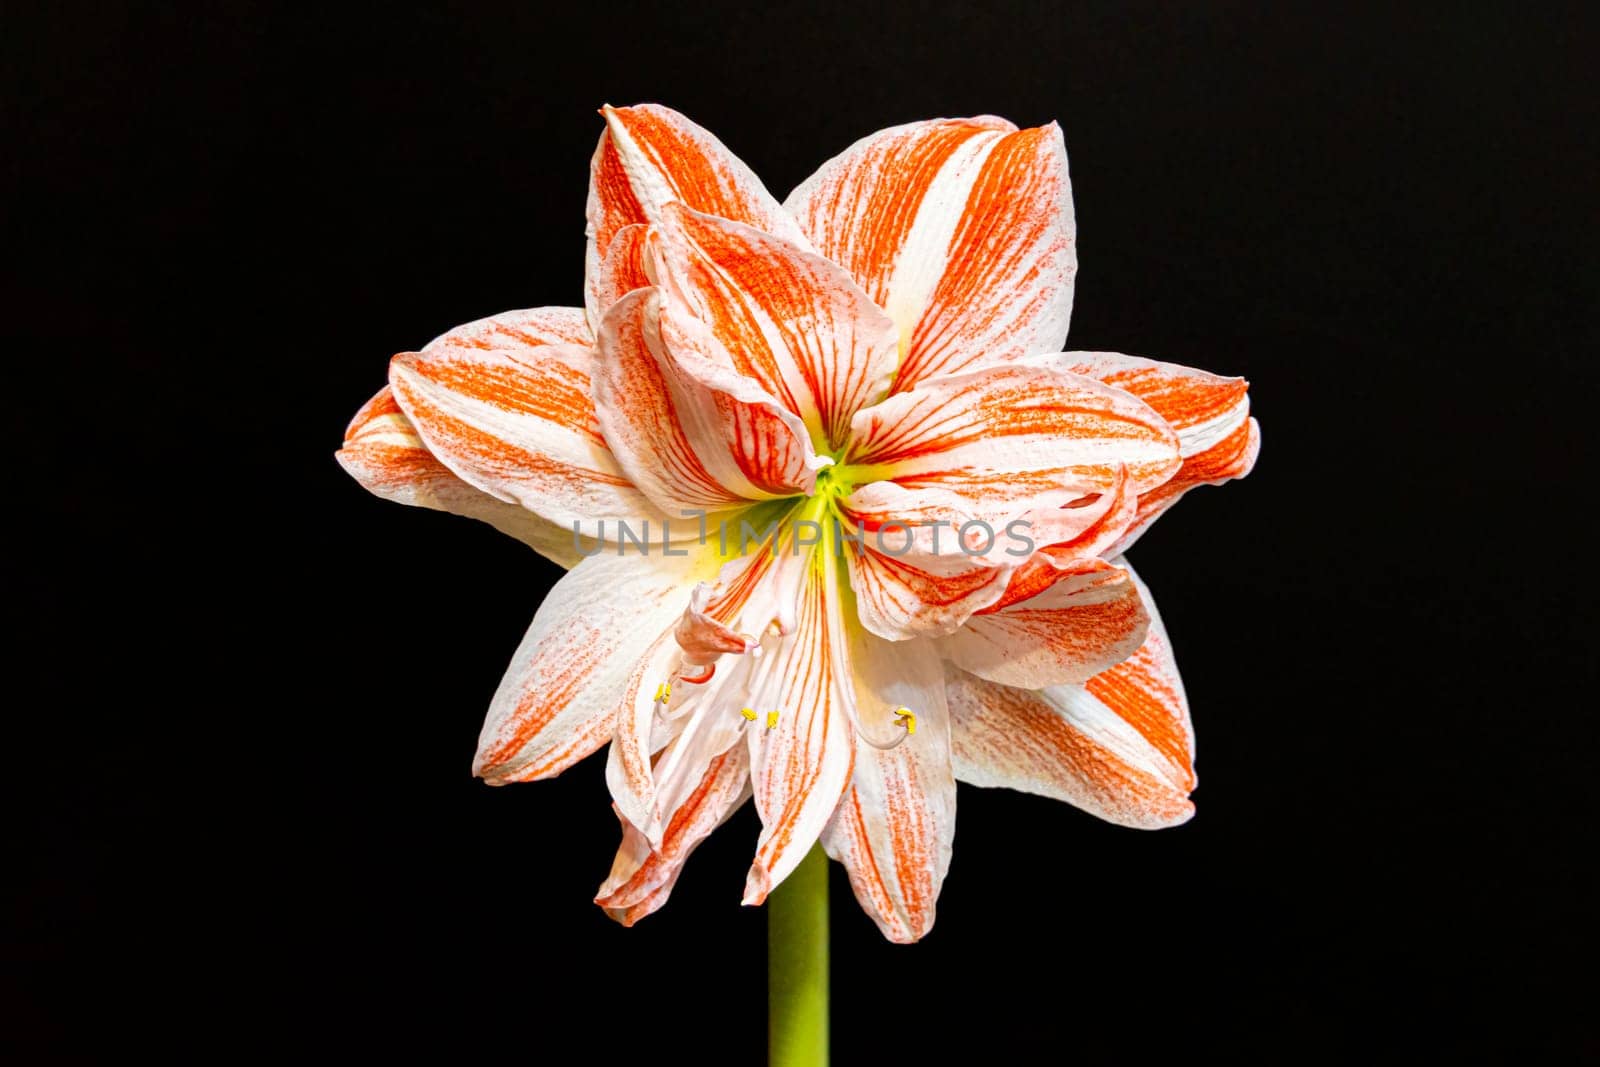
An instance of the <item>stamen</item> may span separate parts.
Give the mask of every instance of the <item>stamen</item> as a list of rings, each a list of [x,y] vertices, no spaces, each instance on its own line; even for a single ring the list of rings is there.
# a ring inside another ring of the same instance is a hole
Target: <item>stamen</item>
[[[908,708],[902,706],[893,710],[893,723],[903,731],[890,741],[878,740],[867,733],[859,719],[851,717],[858,737],[873,747],[885,751],[896,748],[916,732],[916,715]]]
[[[758,644],[751,652],[752,658],[749,675],[744,681],[745,697],[754,701],[765,687],[767,678],[772,672],[780,657],[774,654],[758,659],[754,657],[761,655],[762,647]],[[758,721],[760,715],[753,707],[740,707],[740,714],[747,724]],[[773,729],[778,721],[779,713],[776,709],[765,714],[765,724],[767,729]]]
[[[714,665],[707,669],[705,675],[694,678],[683,678],[680,670],[674,670],[667,680],[659,684],[655,693],[654,718],[657,723],[670,723],[693,713],[696,703],[693,699],[681,700],[677,709],[670,708],[673,684],[681,680],[699,684],[709,681],[714,671]]]

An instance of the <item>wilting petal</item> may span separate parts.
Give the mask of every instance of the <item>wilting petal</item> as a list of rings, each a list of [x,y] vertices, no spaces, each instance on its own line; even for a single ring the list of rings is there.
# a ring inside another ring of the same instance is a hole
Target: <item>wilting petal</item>
[[[1168,482],[1141,495],[1136,519],[1118,544],[1118,550],[1126,550],[1153,521],[1190,489],[1203,484],[1217,485],[1249,474],[1259,450],[1259,428],[1249,416],[1248,382],[1243,378],[1219,376],[1193,368],[1110,352],[1067,352],[1073,370],[1136,395],[1160,414],[1177,432],[1183,465]]]
[[[1032,689],[1061,684],[1079,684],[1130,656],[1144,642],[1149,618],[1129,571],[1090,558],[1063,565],[1054,582],[1032,598],[975,614],[958,632],[939,640],[942,654],[956,665],[987,680]]]
[[[628,225],[658,222],[663,205],[675,201],[699,211],[747,223],[803,243],[799,228],[744,163],[711,134],[675,111],[658,105],[646,104],[633,107],[602,109],[607,123],[592,160],[588,207],[588,275],[590,282],[587,310],[596,330],[607,306],[599,280],[602,264],[618,232]]]
[[[829,162],[791,194],[785,204],[822,254],[845,267],[873,299],[890,311],[899,328],[903,356],[895,386],[900,392],[936,375],[1059,349],[1067,336],[1076,267],[1073,214],[1064,143],[1057,125],[1020,131],[1003,119],[928,120],[888,129],[865,138]]]
[[[691,851],[750,797],[748,753],[744,745],[735,745],[710,761],[696,787],[670,815],[660,850],[652,850],[647,837],[622,818],[623,838],[608,878],[597,893],[596,901],[609,915],[627,927],[659,908],[665,901]]]
[[[556,525],[515,504],[500,501],[466,483],[433,457],[411,426],[386,386],[360,409],[347,428],[343,447],[335,455],[344,470],[375,495],[394,502],[449,512],[484,521],[495,528],[530,545],[543,556],[570,570],[581,558],[571,529]],[[592,539],[584,538],[585,549],[593,545]]]
[[[687,602],[689,588],[715,571],[715,553],[698,551],[684,557],[629,552],[625,555],[607,553],[584,560],[558,582],[541,605],[493,699],[479,741],[473,772],[494,784],[551,777],[602,745],[612,734],[616,711],[638,663],[654,641],[669,631]]]
[[[669,312],[666,336],[670,347],[692,373],[735,373],[753,380],[804,420],[818,449],[843,443],[854,413],[887,393],[897,358],[895,324],[839,267],[802,246],[744,224],[668,205],[660,232],[659,282],[690,318],[707,326],[715,344],[684,344],[670,327],[676,319]]]
[[[1113,823],[1136,828],[1155,829],[1184,823],[1194,814],[1186,778],[1174,774],[1170,760],[1131,725],[1082,687],[1060,686],[1033,692],[987,682],[948,666],[946,692],[951,718],[953,759],[957,780],[979,786],[1009,788],[1062,800]]]
[[[460,327],[429,344],[421,353],[402,353],[391,360],[390,383],[397,401],[429,450],[444,464],[474,486],[501,500],[518,504],[568,528],[575,522],[592,532],[600,519],[638,521],[658,514],[622,473],[605,443],[589,395],[589,348],[556,338],[588,331],[577,309],[536,309],[507,313]]]
[[[634,291],[613,304],[603,322],[595,352],[593,394],[600,425],[624,472],[655,504],[669,514],[695,509],[717,511],[759,500],[802,493],[814,483],[809,442],[803,426],[770,398],[753,405],[712,389],[687,374],[665,353],[660,332],[660,296],[654,287]],[[770,448],[764,438],[729,433],[729,426],[765,426],[784,440]],[[782,457],[785,464],[760,470],[758,485],[745,472],[764,466],[770,457]]]
[[[976,501],[1030,508],[1058,507],[1086,493],[1106,491],[1116,484],[1125,465],[1132,492],[1141,493],[1166,481],[1179,466],[1176,436],[1157,413],[1132,395],[1064,369],[1060,353],[929,380],[910,392],[899,393],[855,416],[847,463],[859,482],[888,477],[906,488],[938,487]]]
[[[838,671],[845,641],[836,562],[821,554],[822,565],[805,567],[794,632],[768,643],[759,670],[765,671],[751,686],[751,707],[760,716],[776,710],[778,719],[770,729],[753,727],[748,730],[754,797],[763,828],[745,887],[744,903],[759,904],[799,863],[820,836],[851,779],[854,760],[849,687]]]
[[[955,827],[956,788],[951,763],[949,728],[941,666],[928,643],[919,641],[887,642],[849,624],[848,675],[861,722],[852,780],[820,840],[829,855],[845,866],[857,900],[892,942],[912,942],[925,935],[934,923],[936,900],[949,866]],[[901,708],[915,715],[915,732],[899,738],[904,727],[896,722]],[[891,748],[877,747],[892,739],[900,742]]]

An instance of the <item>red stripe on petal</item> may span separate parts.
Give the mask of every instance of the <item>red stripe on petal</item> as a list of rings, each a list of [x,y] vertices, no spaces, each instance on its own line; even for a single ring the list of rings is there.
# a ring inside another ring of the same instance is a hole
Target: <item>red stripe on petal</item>
[[[1155,753],[1140,735],[1081,688],[1061,686],[1037,692],[993,684],[953,670],[946,673],[956,778],[975,785],[1016,789],[1065,801],[1119,825],[1148,829],[1179,825],[1193,816],[1194,807],[1185,790],[1168,779],[1168,762]]]
[[[1080,684],[1130,656],[1144,641],[1150,619],[1129,573],[1097,559],[1074,561],[1039,594],[988,613],[973,616],[958,632],[940,639],[943,656],[963,669],[991,681],[1033,689],[1062,684]]]
[[[895,383],[898,390],[909,389],[921,380],[974,366],[1058,350],[1066,338],[1076,260],[1066,161],[1059,128],[1053,125],[1010,133],[993,146],[977,174],[946,254],[947,264],[912,335],[909,351]]]
[[[828,163],[790,196],[786,203],[818,250],[845,268],[880,307],[887,304],[895,268],[934,182],[956,151],[975,136],[1014,129],[1009,123],[991,119],[938,120],[893,128],[868,137]]]
[[[669,205],[662,233],[660,276],[663,287],[708,329],[717,347],[702,353],[756,383],[806,423],[814,440],[842,443],[854,412],[886,393],[897,356],[895,325],[839,267],[808,250],[750,227]]]

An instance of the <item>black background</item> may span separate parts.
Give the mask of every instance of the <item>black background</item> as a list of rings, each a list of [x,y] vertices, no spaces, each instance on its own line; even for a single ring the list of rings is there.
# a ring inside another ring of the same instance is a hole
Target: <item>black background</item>
[[[460,322],[512,307],[581,303],[584,194],[601,102],[663,101],[714,130],[781,196],[832,153],[878,127],[922,117],[987,112],[1064,127],[1075,185],[1081,264],[1070,348],[1113,348],[1249,377],[1265,447],[1250,480],[1191,495],[1133,553],[1173,632],[1200,736],[1199,816],[1179,830],[1139,834],[1034,797],[962,788],[956,855],[933,934],[913,948],[884,943],[834,872],[834,1057],[839,1064],[975,1058],[1130,1059],[1215,1052],[1297,1059],[1389,1049],[1595,1054],[1593,583],[1572,548],[1587,542],[1597,358],[1595,26],[1574,7],[1192,5],[634,6],[520,4],[480,10],[111,5],[8,13],[4,102],[8,495],[8,816],[6,1040],[30,1059],[140,1049],[371,1055],[422,1050],[531,1061],[689,1054],[709,1063],[759,1063],[764,1047],[764,916],[737,903],[757,825],[747,810],[701,849],[664,912],[624,931],[589,904],[616,837],[598,759],[548,783],[491,791],[467,773],[486,700],[556,569],[484,526],[368,497],[332,461],[346,419],[384,380],[386,359]]]

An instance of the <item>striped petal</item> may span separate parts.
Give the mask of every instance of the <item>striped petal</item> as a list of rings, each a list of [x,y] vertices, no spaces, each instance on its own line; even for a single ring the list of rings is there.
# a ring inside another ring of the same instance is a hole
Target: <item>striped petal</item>
[[[1139,500],[1131,491],[1125,475],[1109,490],[1074,506],[1031,514],[1027,531],[1031,539],[1041,540],[1046,543],[1011,573],[1005,594],[989,608],[996,611],[1039,595],[1068,573],[1081,561],[1109,554],[1113,545],[1123,537],[1136,517]]]
[[[1132,726],[1168,762],[1168,779],[1189,792],[1198,784],[1194,767],[1195,741],[1188,703],[1168,635],[1149,589],[1122,556],[1111,561],[1127,570],[1140,594],[1151,621],[1144,644],[1126,660],[1087,681],[1087,693]]]
[[[585,307],[596,332],[608,305],[602,281],[603,264],[618,232],[629,225],[658,222],[664,205],[678,201],[695,210],[751,224],[770,233],[803,242],[798,226],[761,184],[758,178],[713,135],[673,110],[652,103],[627,108],[603,108],[606,125],[592,160],[588,207],[588,294]]]
[[[778,713],[772,728],[747,730],[755,802],[763,827],[745,887],[744,904],[759,904],[800,862],[819,838],[851,780],[854,758],[851,719],[854,715],[853,692],[841,670],[846,651],[845,624],[838,589],[837,563],[825,553],[816,554],[819,565],[806,567],[798,598],[794,631],[765,649],[765,674],[753,688],[752,707],[759,714],[772,709]]]
[[[753,790],[763,829],[746,888],[745,903],[758,904],[796,866],[817,839],[849,781],[853,759],[850,721],[856,712],[841,667],[843,635],[836,566],[814,551],[794,555],[785,541],[773,554],[758,546],[749,556],[724,564],[710,598],[697,591],[687,614],[709,614],[732,631],[760,636],[744,654],[725,655],[710,667],[687,665],[686,651],[669,634],[656,641],[627,685],[607,766],[607,782],[620,816],[640,832],[651,849],[663,851],[671,816],[714,760],[742,737],[749,752]]]
[[[1115,544],[1114,551],[1125,552],[1152,523],[1191,489],[1204,485],[1221,485],[1249,474],[1254,466],[1260,450],[1260,430],[1256,419],[1249,418],[1228,436],[1206,451],[1184,461],[1178,472],[1170,481],[1140,497],[1137,515],[1125,533]]]
[[[695,788],[671,814],[659,849],[652,849],[647,837],[621,817],[623,839],[608,877],[597,892],[596,901],[615,920],[628,927],[663,905],[690,853],[751,796],[747,748],[737,744],[709,762]]]
[[[603,321],[595,351],[593,393],[599,423],[624,472],[656,506],[671,515],[686,510],[718,511],[753,501],[803,493],[814,483],[813,456],[803,427],[770,398],[751,404],[709,387],[689,375],[666,353],[661,336],[659,291],[653,287],[635,290],[613,304]]]
[[[1067,334],[1076,268],[1074,223],[1065,148],[1057,125],[1020,131],[1004,120],[984,116],[976,119],[936,120],[890,128],[863,139],[826,164],[791,194],[785,203],[819,251],[847,269],[873,299],[892,313],[899,330],[902,359],[895,388],[902,391],[935,376],[1061,348]]]
[[[335,455],[342,467],[366,489],[382,499],[476,518],[523,542],[562,567],[571,569],[581,558],[572,530],[552,523],[519,506],[495,499],[459,478],[430,454],[386,386],[360,409],[345,432],[344,445]],[[592,539],[583,539],[584,549],[593,548]]]
[[[611,305],[628,293],[652,284],[647,272],[649,227],[642,223],[633,223],[619,229],[611,240],[608,248],[591,268],[588,280],[590,295],[589,320],[594,334],[598,336],[604,315]]]
[[[706,372],[733,372],[753,380],[804,421],[818,450],[843,443],[854,413],[886,394],[896,363],[896,334],[893,322],[839,267],[798,244],[747,225],[671,205],[664,209],[657,278],[686,316],[704,325],[712,343],[686,344],[669,332],[669,343],[691,371],[698,365]]]
[[[615,737],[608,754],[606,778],[619,817],[637,829],[652,849],[663,850],[672,815],[693,791],[713,762],[741,741],[746,722],[725,698],[731,683],[738,685],[750,660],[735,658],[733,671],[690,667],[675,639],[675,627],[663,633],[640,660],[619,698]]]
[[[766,537],[753,535],[746,555],[721,564],[714,583],[699,585],[690,594],[678,623],[659,637],[640,661],[622,694],[615,736],[607,761],[606,780],[619,815],[643,834],[651,846],[661,850],[671,815],[714,759],[741,740],[748,721],[740,709],[759,706],[762,714],[772,710],[774,651],[795,627],[795,607],[801,578],[809,568],[811,555],[794,552],[792,524],[774,525]],[[720,544],[706,553],[725,554]]]
[[[1134,493],[1127,469],[1122,467],[1114,484],[1096,497],[1083,499],[1046,515],[1035,515],[1032,530],[1043,546],[1039,553],[1056,563],[1077,559],[1101,556],[1123,534],[1136,517],[1139,499]]]
[[[1134,394],[1158,412],[1177,432],[1183,465],[1168,482],[1143,494],[1131,528],[1118,540],[1117,551],[1124,551],[1136,541],[1143,531],[1190,489],[1202,485],[1216,485],[1248,475],[1259,453],[1259,427],[1249,415],[1248,382],[1242,378],[1220,376],[1184,366],[1109,352],[1068,352],[1072,370]]]
[[[474,773],[495,784],[552,777],[609,740],[626,687],[652,643],[670,630],[686,604],[694,584],[716,572],[715,553],[698,550],[686,556],[607,553],[583,560],[557,583],[541,605],[493,699],[479,741]]]
[[[828,854],[845,867],[857,900],[889,940],[906,944],[922,938],[934,924],[936,901],[950,862],[955,826],[956,788],[951,761],[949,728],[941,666],[928,642],[887,642],[850,625],[849,676],[861,723],[851,783],[820,840]],[[900,708],[915,714],[916,730],[900,739],[895,719]],[[900,740],[893,748],[882,748],[868,741],[872,738]]]
[[[856,597],[859,622],[876,635],[894,641],[952,633],[976,612],[1003,594],[1009,570],[952,556],[923,557],[908,561],[875,550],[850,547],[847,559],[852,590]]]
[[[1129,657],[1144,641],[1150,620],[1130,572],[1094,558],[1063,564],[1054,581],[1040,593],[1026,600],[985,609],[968,620],[959,631],[939,640],[941,653],[954,664],[989,681],[1032,689],[1065,684],[1080,684]]]
[[[992,507],[1001,502],[1015,508],[1059,507],[1083,495],[1111,490],[1125,474],[1132,492],[1141,493],[1165,482],[1179,466],[1177,437],[1157,412],[1132,395],[1067,370],[1059,353],[934,379],[856,414],[846,466],[857,482],[888,478],[907,488],[938,487]]]
[[[1171,762],[1147,738],[1083,687],[1057,686],[1036,692],[989,683],[947,665],[946,694],[950,712],[954,769],[957,780],[981,787],[1009,788],[1065,801],[1110,822],[1134,828],[1155,829],[1182,824],[1194,815],[1187,780],[1173,772]]]
[[[1005,521],[991,524],[976,516],[968,501],[936,489],[907,490],[891,482],[876,482],[855,491],[839,503],[845,523],[836,542],[845,553],[859,621],[871,632],[892,642],[953,632],[975,612],[995,602],[1002,595],[1016,560],[1004,561],[998,535],[983,553],[972,539],[990,528],[1004,534]]]
[[[590,396],[590,354],[587,345],[587,326],[577,309],[545,308],[506,313],[459,327],[415,353],[401,353],[390,362],[390,384],[396,400],[431,453],[463,479],[497,499],[519,505],[567,528],[579,522],[587,533],[597,530],[600,519],[638,521],[658,514],[624,474],[604,441]]]

